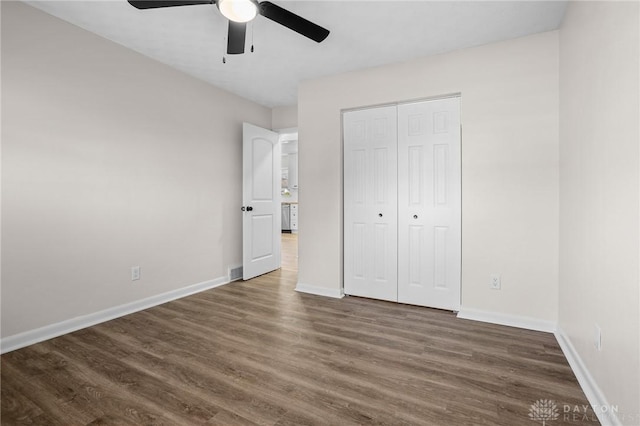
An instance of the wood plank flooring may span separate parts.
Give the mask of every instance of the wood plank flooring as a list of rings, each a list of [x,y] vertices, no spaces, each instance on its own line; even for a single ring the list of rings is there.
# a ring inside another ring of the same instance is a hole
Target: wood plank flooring
[[[531,404],[542,398],[556,401],[560,418],[546,422],[548,426],[567,424],[598,424],[591,410],[584,416],[565,417],[562,407],[588,404],[553,335],[458,319],[450,312],[351,297],[338,300],[296,293],[297,235],[283,234],[283,269],[246,282],[237,282],[89,328],[3,355],[1,359],[1,424],[84,425],[322,425],[379,424],[398,425],[536,425],[528,416]]]

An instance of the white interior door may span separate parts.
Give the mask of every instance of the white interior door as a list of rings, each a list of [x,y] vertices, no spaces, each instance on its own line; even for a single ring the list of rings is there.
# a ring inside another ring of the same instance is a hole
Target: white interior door
[[[277,133],[244,122],[243,127],[243,205],[242,209],[243,219],[243,279],[246,280],[279,268],[280,264],[281,203],[280,199],[281,151]]]
[[[344,290],[346,294],[386,300],[397,301],[397,125],[396,108],[393,106],[348,112],[343,115],[344,143]]]
[[[399,252],[398,301],[400,302],[458,311],[460,305],[461,269],[461,238],[460,101],[459,97],[398,105],[398,177],[399,183],[398,196]]]

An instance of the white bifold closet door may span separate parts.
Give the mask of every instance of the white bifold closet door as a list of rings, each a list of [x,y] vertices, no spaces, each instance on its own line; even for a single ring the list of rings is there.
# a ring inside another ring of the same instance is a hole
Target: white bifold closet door
[[[349,112],[344,115],[344,228],[344,289],[346,294],[356,295],[397,302],[397,112],[394,106]]]
[[[415,304],[457,311],[460,307],[461,259],[461,191],[459,97],[446,99],[398,105],[398,175],[399,246],[398,302]]]
[[[344,292],[348,294],[458,311],[460,304],[461,230],[460,113],[458,97],[348,112],[343,116],[344,136],[344,240]]]

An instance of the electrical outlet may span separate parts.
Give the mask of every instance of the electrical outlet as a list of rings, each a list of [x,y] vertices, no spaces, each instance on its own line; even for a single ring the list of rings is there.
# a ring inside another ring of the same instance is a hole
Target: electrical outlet
[[[140,266],[133,266],[135,267],[131,267],[131,281],[140,280],[141,273]]]
[[[491,289],[500,290],[501,288],[501,275],[496,273],[494,273],[490,275],[490,287]]]
[[[597,350],[600,351],[602,350],[602,331],[599,325],[595,323],[594,334],[594,345]]]

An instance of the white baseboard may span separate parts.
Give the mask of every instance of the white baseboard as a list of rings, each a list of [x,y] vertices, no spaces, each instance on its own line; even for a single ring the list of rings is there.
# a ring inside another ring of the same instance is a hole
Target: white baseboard
[[[561,328],[558,326],[554,334],[569,364],[589,402],[600,422],[604,426],[615,426],[622,425],[615,412],[610,409],[610,405],[591,374],[589,372],[578,353],[572,344],[569,338]],[[598,409],[598,407],[603,407],[603,409]]]
[[[458,318],[466,319],[533,330],[553,333],[592,408],[603,426],[623,426],[614,410],[610,409],[610,405],[594,379],[589,372],[566,334],[555,322],[491,312],[472,309],[463,309],[457,314]],[[604,408],[599,410],[598,406]]]
[[[93,313],[73,318],[39,328],[0,339],[0,353],[5,353],[69,333],[107,321],[146,309],[213,288],[229,283],[228,277],[222,277],[210,280],[129,303],[117,306]]]
[[[305,293],[327,297],[336,298],[343,298],[344,296],[342,289],[331,289],[322,287],[318,287],[298,282],[295,290],[299,292]]]
[[[556,329],[556,323],[552,321],[539,320],[534,318],[511,315],[487,311],[472,309],[463,309],[458,312],[457,317],[460,318],[502,325],[526,329],[553,333]]]

